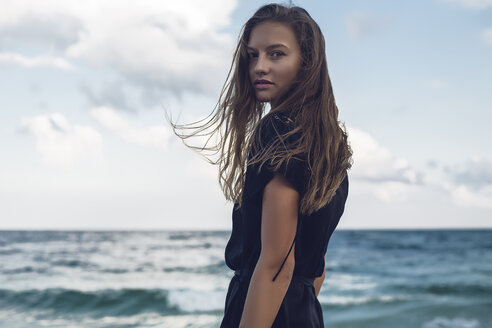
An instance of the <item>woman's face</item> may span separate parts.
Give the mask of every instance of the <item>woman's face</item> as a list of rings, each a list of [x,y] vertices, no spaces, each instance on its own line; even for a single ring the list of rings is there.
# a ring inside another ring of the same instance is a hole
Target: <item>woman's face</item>
[[[250,80],[253,85],[257,99],[262,102],[270,102],[273,108],[275,106],[275,102],[288,90],[298,73],[301,61],[301,54],[299,46],[294,33],[290,27],[282,23],[274,22],[264,22],[255,26],[251,32],[247,48],[249,59],[249,74]]]

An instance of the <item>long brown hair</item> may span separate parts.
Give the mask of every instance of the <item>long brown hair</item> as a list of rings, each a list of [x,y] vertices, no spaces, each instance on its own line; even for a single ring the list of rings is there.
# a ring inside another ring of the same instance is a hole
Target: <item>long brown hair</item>
[[[338,109],[336,105],[327,66],[324,37],[318,25],[304,9],[295,6],[289,7],[276,4],[270,4],[262,7],[246,22],[234,53],[232,64],[217,104],[211,114],[201,120],[183,125],[172,123],[175,134],[183,140],[187,146],[201,153],[211,163],[219,166],[219,183],[227,200],[241,204],[245,175],[247,166],[256,163],[273,163],[277,170],[286,161],[297,155],[307,154],[307,162],[311,172],[306,192],[302,197],[300,203],[300,211],[304,214],[310,214],[318,210],[331,200],[351,165],[352,152],[348,144],[345,128],[338,122]],[[279,112],[286,114],[295,122],[295,128],[278,137],[271,146],[263,149],[248,161],[248,155],[253,146],[258,146],[257,128],[265,117],[265,104],[257,100],[249,75],[249,57],[246,49],[252,29],[257,25],[266,21],[284,23],[292,29],[300,46],[302,59],[299,71],[288,92],[284,93],[268,115]],[[296,146],[288,151],[279,153],[276,146],[295,133],[300,135]],[[207,136],[206,142],[200,147],[188,145],[184,139],[196,136]],[[189,130],[189,134],[177,130]]]

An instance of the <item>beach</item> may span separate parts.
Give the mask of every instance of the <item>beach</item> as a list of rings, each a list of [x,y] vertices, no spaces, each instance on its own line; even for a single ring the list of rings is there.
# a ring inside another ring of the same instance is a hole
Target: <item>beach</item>
[[[224,251],[230,232],[222,231],[0,231],[0,327],[123,327],[210,328],[218,326],[222,317],[227,287],[233,272],[224,264]],[[492,230],[336,230],[330,241],[326,258],[326,278],[319,297],[323,310],[326,327],[471,328],[492,328]]]

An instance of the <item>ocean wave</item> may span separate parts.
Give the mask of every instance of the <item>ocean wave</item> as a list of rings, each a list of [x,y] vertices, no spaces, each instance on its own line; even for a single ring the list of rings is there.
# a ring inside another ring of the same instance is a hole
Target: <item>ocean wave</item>
[[[193,238],[193,232],[185,232],[181,233],[175,233],[169,236],[168,237],[169,240],[188,240]]]
[[[169,328],[188,328],[192,327],[209,328],[215,328],[219,326],[222,317],[222,313],[212,314],[193,314],[163,315],[155,313],[143,313],[134,315],[120,316],[107,316],[95,318],[85,315],[67,315],[51,316],[40,313],[22,313],[10,311],[5,311],[0,308],[0,327],[19,328],[23,328],[28,327],[32,328],[59,327],[83,328],[90,327],[104,328],[127,327],[152,328],[162,327]]]
[[[49,272],[50,270],[49,268],[43,267],[23,266],[25,267],[21,267],[9,269],[5,269],[1,270],[1,273],[4,274],[8,275],[15,274],[30,273],[41,274],[45,274]]]
[[[220,275],[229,269],[228,268],[225,263],[226,262],[222,260],[217,262],[206,265],[198,266],[181,266],[167,267],[162,269],[162,271],[167,273],[178,272],[188,273],[205,274],[216,274]]]
[[[57,288],[37,290],[36,289],[17,291],[5,289],[0,289],[0,308],[7,309],[13,309],[18,311],[27,310],[49,310],[55,313],[90,313],[93,315],[132,315],[145,312],[153,312],[165,315],[178,314],[182,312],[179,308],[168,301],[169,291],[160,289],[119,289],[115,290],[109,289],[94,291],[85,291]]]
[[[387,242],[379,242],[372,246],[375,250],[379,249],[380,250],[386,251],[397,250],[405,250],[414,251],[412,250],[418,251],[422,250],[424,246],[419,244],[402,244]]]
[[[479,321],[475,319],[455,318],[450,319],[445,317],[437,317],[426,323],[421,328],[478,328],[482,326]]]
[[[74,268],[77,267],[85,268],[89,268],[93,266],[94,265],[86,261],[83,261],[75,259],[61,259],[57,260],[51,261],[51,265],[55,266],[68,267]]]
[[[11,255],[20,253],[24,252],[20,249],[18,248],[7,248],[6,246],[2,245],[0,245],[0,247],[4,247],[6,248],[0,249],[0,256]]]
[[[119,274],[125,274],[131,272],[130,270],[121,268],[101,268],[97,271],[103,272],[101,273]],[[132,271],[139,272],[139,268],[137,268],[134,270]]]
[[[318,299],[321,304],[333,306],[333,305],[340,306],[363,305],[369,304],[384,303],[393,303],[411,300],[409,296],[401,295],[382,295],[366,296],[351,296],[333,295],[329,296],[319,295]]]
[[[467,295],[480,296],[478,295],[490,296],[492,293],[492,286],[479,285],[475,284],[471,285],[463,285],[441,284],[435,284],[427,287],[426,290],[431,293],[436,294],[440,294],[463,295]]]
[[[223,311],[226,291],[218,290],[201,290],[179,289],[169,291],[168,299],[170,304],[186,313],[209,312]]]
[[[488,296],[492,295],[492,286],[488,285],[476,284],[472,284],[433,283],[426,285],[406,285],[394,286],[398,289],[413,293],[427,293],[435,295],[441,295],[480,296]]]

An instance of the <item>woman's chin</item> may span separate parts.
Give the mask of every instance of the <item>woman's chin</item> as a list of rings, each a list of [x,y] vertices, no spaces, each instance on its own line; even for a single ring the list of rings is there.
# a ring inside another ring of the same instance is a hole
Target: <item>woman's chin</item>
[[[260,102],[267,103],[271,102],[272,101],[271,97],[259,96],[257,95],[256,99]]]

